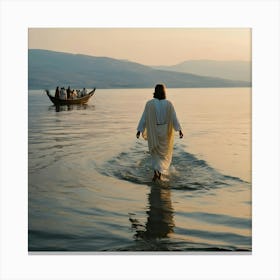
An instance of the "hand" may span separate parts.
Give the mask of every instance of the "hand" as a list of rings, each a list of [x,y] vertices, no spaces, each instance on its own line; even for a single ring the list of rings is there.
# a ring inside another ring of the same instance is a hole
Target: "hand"
[[[138,131],[136,135],[136,138],[139,138],[140,136],[140,131]]]
[[[183,134],[181,130],[179,132],[179,137],[182,138],[183,138],[184,135]]]

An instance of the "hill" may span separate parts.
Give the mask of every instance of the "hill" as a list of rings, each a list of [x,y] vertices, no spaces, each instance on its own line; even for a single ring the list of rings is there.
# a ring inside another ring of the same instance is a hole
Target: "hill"
[[[154,66],[154,69],[158,69],[163,70],[179,72],[212,77],[217,77],[225,79],[238,80],[244,81],[251,82],[251,62],[247,61],[226,61],[204,60],[189,60],[173,66]]]
[[[57,86],[62,86],[74,88],[80,88],[84,87],[89,88],[142,88],[153,87],[158,83],[164,83],[169,87],[242,87],[250,86],[250,83],[245,81],[235,81],[217,78],[207,77],[185,73],[180,73],[172,71],[160,70],[147,66],[125,60],[120,60],[104,57],[99,57],[50,51],[46,50],[30,49],[28,52],[28,85],[29,89],[35,89],[54,88]]]

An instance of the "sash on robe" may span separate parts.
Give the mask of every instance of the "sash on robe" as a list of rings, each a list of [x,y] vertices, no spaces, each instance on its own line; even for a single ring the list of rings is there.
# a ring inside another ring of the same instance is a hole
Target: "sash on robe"
[[[174,137],[173,120],[172,122],[173,110],[174,110],[170,103],[167,103],[166,122],[165,124],[157,124],[156,111],[154,100],[152,100],[147,103],[145,110],[146,110],[146,127],[142,135],[145,140],[148,140],[148,145],[150,153],[152,157],[152,165],[154,170],[157,170],[162,173],[167,173],[172,159],[173,147]]]

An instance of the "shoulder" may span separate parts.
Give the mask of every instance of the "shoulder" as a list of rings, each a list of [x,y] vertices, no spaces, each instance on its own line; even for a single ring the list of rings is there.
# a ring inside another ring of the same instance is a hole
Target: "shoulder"
[[[173,107],[173,106],[172,102],[166,99],[164,100],[166,100],[166,104],[171,107]]]
[[[152,100],[148,100],[146,103],[146,106],[151,106],[149,105],[154,104],[154,99],[150,99]]]

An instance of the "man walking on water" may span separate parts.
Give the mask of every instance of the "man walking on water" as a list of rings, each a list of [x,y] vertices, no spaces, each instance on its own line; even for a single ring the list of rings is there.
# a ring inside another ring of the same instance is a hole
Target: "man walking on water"
[[[143,113],[138,125],[136,137],[139,138],[141,132],[144,139],[148,141],[148,145],[152,160],[152,165],[154,172],[153,182],[161,178],[161,174],[167,173],[172,159],[174,136],[174,130],[179,132],[180,138],[183,138],[182,128],[177,118],[175,110],[172,103],[166,99],[166,90],[164,84],[159,84],[155,86],[154,98],[147,102]]]

